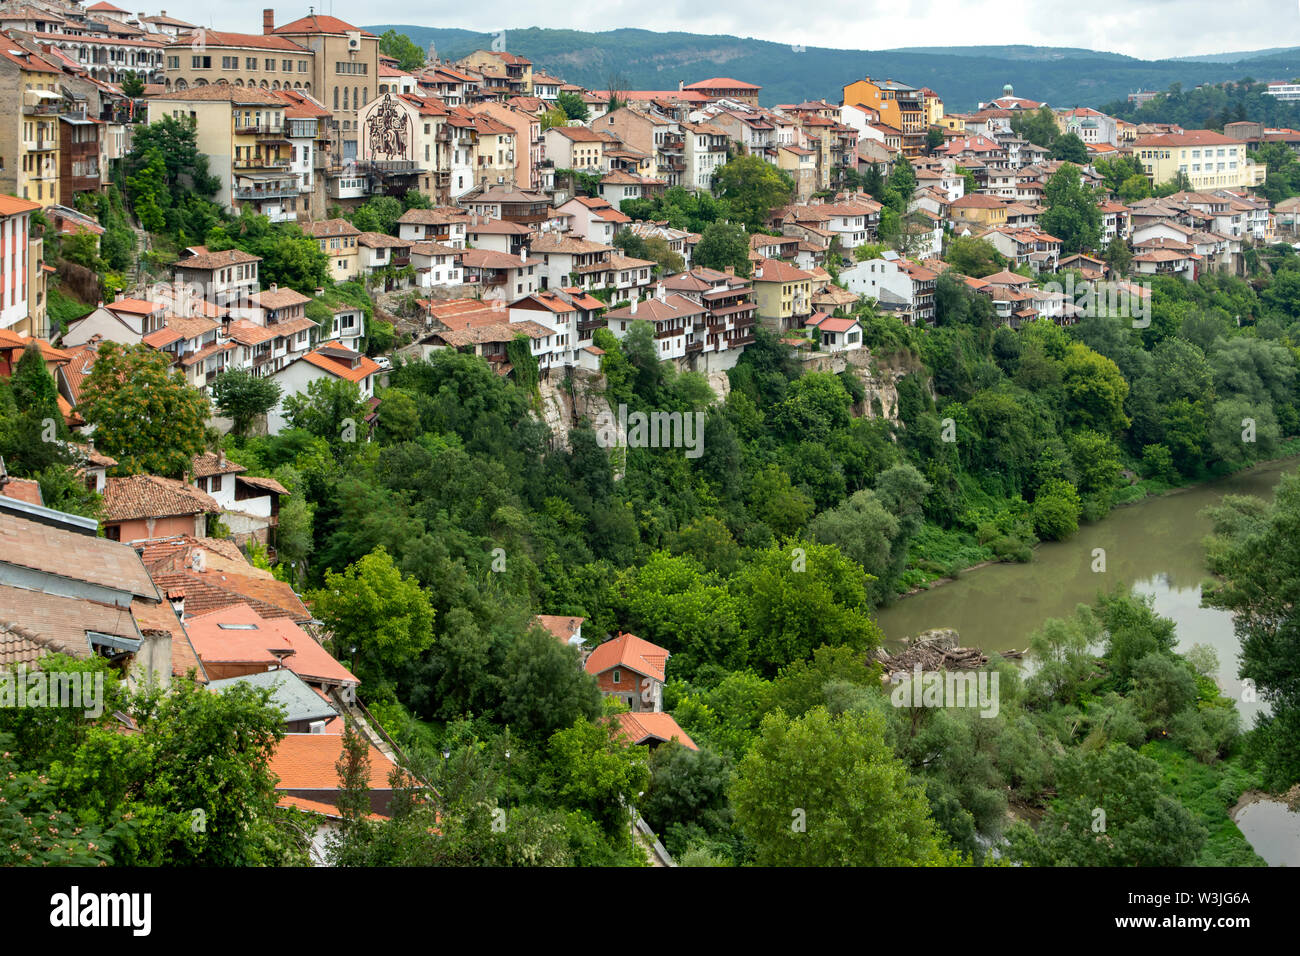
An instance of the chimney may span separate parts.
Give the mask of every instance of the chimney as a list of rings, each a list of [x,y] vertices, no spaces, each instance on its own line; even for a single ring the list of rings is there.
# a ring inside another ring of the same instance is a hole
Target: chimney
[[[176,588],[167,590],[167,597],[177,617],[183,619],[184,615],[185,599],[185,593],[183,588]]]
[[[735,276],[735,268],[733,265],[729,265],[724,268],[725,275],[726,274],[729,276]]]
[[[278,287],[277,283],[272,282],[274,283],[270,283],[269,291],[273,293],[277,291]]]
[[[662,282],[658,282],[656,289],[657,299],[662,302],[666,302],[666,290]]]
[[[520,246],[520,259],[521,263],[527,261],[528,254],[528,250],[526,246]]]
[[[274,31],[274,10],[270,8],[264,8],[263,15],[263,31],[264,35],[271,35]]]
[[[634,315],[637,313],[638,303],[638,299],[635,292],[631,300],[630,309],[631,314]]]

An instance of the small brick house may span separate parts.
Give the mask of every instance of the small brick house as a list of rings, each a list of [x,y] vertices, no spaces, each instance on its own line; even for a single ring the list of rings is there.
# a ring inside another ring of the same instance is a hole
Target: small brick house
[[[586,659],[585,669],[596,678],[601,693],[616,697],[625,702],[633,713],[662,712],[662,695],[667,661],[671,655],[669,651],[631,634],[620,633],[617,637],[598,646]]]

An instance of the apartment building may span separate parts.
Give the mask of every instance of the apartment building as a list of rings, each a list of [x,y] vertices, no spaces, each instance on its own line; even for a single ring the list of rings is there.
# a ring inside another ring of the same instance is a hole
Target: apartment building
[[[335,17],[311,14],[279,27],[274,27],[274,12],[268,9],[263,12],[263,34],[287,39],[313,52],[309,64],[312,85],[309,89],[334,117],[335,155],[344,161],[355,159],[359,151],[360,129],[358,112],[371,98],[371,92],[378,90],[379,70],[378,37]]]
[[[309,209],[309,201],[300,202],[302,179],[294,167],[294,143],[288,138],[285,117],[290,104],[276,92],[258,87],[240,87],[226,83],[191,87],[148,98],[148,122],[155,122],[168,115],[195,124],[197,146],[208,158],[210,172],[220,180],[220,188],[213,200],[236,212],[246,205],[276,221],[296,220],[299,208]]]
[[[1152,183],[1156,185],[1168,182],[1180,172],[1186,175],[1194,191],[1228,188],[1247,188],[1262,185],[1266,176],[1266,168],[1248,159],[1245,142],[1208,130],[1188,130],[1183,132],[1139,136],[1131,146],[1131,153],[1138,158]]]
[[[843,87],[843,104],[869,108],[879,113],[882,122],[899,130],[902,137],[901,147],[905,156],[919,156],[924,148],[928,129],[925,100],[922,90],[888,79],[884,81],[874,81],[868,76]]]
[[[0,329],[9,330],[21,335],[32,335],[40,331],[33,320],[32,247],[31,215],[40,208],[39,203],[6,195],[0,195]]]
[[[0,191],[33,201],[44,207],[60,203],[60,87],[61,69],[47,60],[19,47],[2,44],[0,48],[0,98],[12,108],[0,122]]]
[[[195,32],[178,36],[168,42],[164,52],[166,66],[163,82],[166,92],[179,91],[212,85],[223,85],[271,90],[296,89],[311,95],[318,90],[313,77],[314,52],[291,39],[268,34],[249,34],[201,29]]]

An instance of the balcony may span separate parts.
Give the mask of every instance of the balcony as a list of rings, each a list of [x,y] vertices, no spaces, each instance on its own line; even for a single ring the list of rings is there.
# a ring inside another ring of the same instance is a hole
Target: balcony
[[[289,157],[279,158],[265,158],[259,155],[249,158],[235,159],[232,164],[235,169],[288,169],[290,165]]]
[[[258,201],[296,197],[300,193],[297,184],[284,184],[286,185],[260,188],[236,188],[231,192],[234,199],[240,201]]]
[[[234,128],[234,132],[239,135],[276,136],[283,136],[285,131],[283,124],[269,124],[261,123],[245,124],[237,122]]]

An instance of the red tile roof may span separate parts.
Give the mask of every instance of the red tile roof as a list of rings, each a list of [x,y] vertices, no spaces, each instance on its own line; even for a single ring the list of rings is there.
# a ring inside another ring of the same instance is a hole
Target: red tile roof
[[[662,712],[625,712],[616,715],[620,733],[635,745],[652,741],[667,742],[676,738],[683,746],[693,750],[699,749],[690,736],[681,728],[670,714]]]
[[[279,27],[273,31],[278,34],[302,33],[345,34],[352,31],[358,32],[365,37],[376,37],[373,33],[363,30],[333,16],[312,14]]]
[[[136,475],[122,478],[108,478],[104,492],[104,509],[106,523],[130,520],[220,512],[219,506],[209,495],[195,487],[176,480],[153,475]]]
[[[588,673],[596,675],[615,667],[624,667],[639,674],[651,677],[661,682],[665,681],[665,668],[667,659],[671,656],[669,651],[633,635],[625,633],[600,645],[589,656],[584,666]]]
[[[186,626],[200,658],[207,663],[228,662],[268,663],[274,666],[278,662],[308,683],[357,684],[358,680],[350,671],[335,659],[309,634],[290,619],[264,617],[246,603],[238,603],[186,619]],[[187,613],[189,599],[186,591]]]

